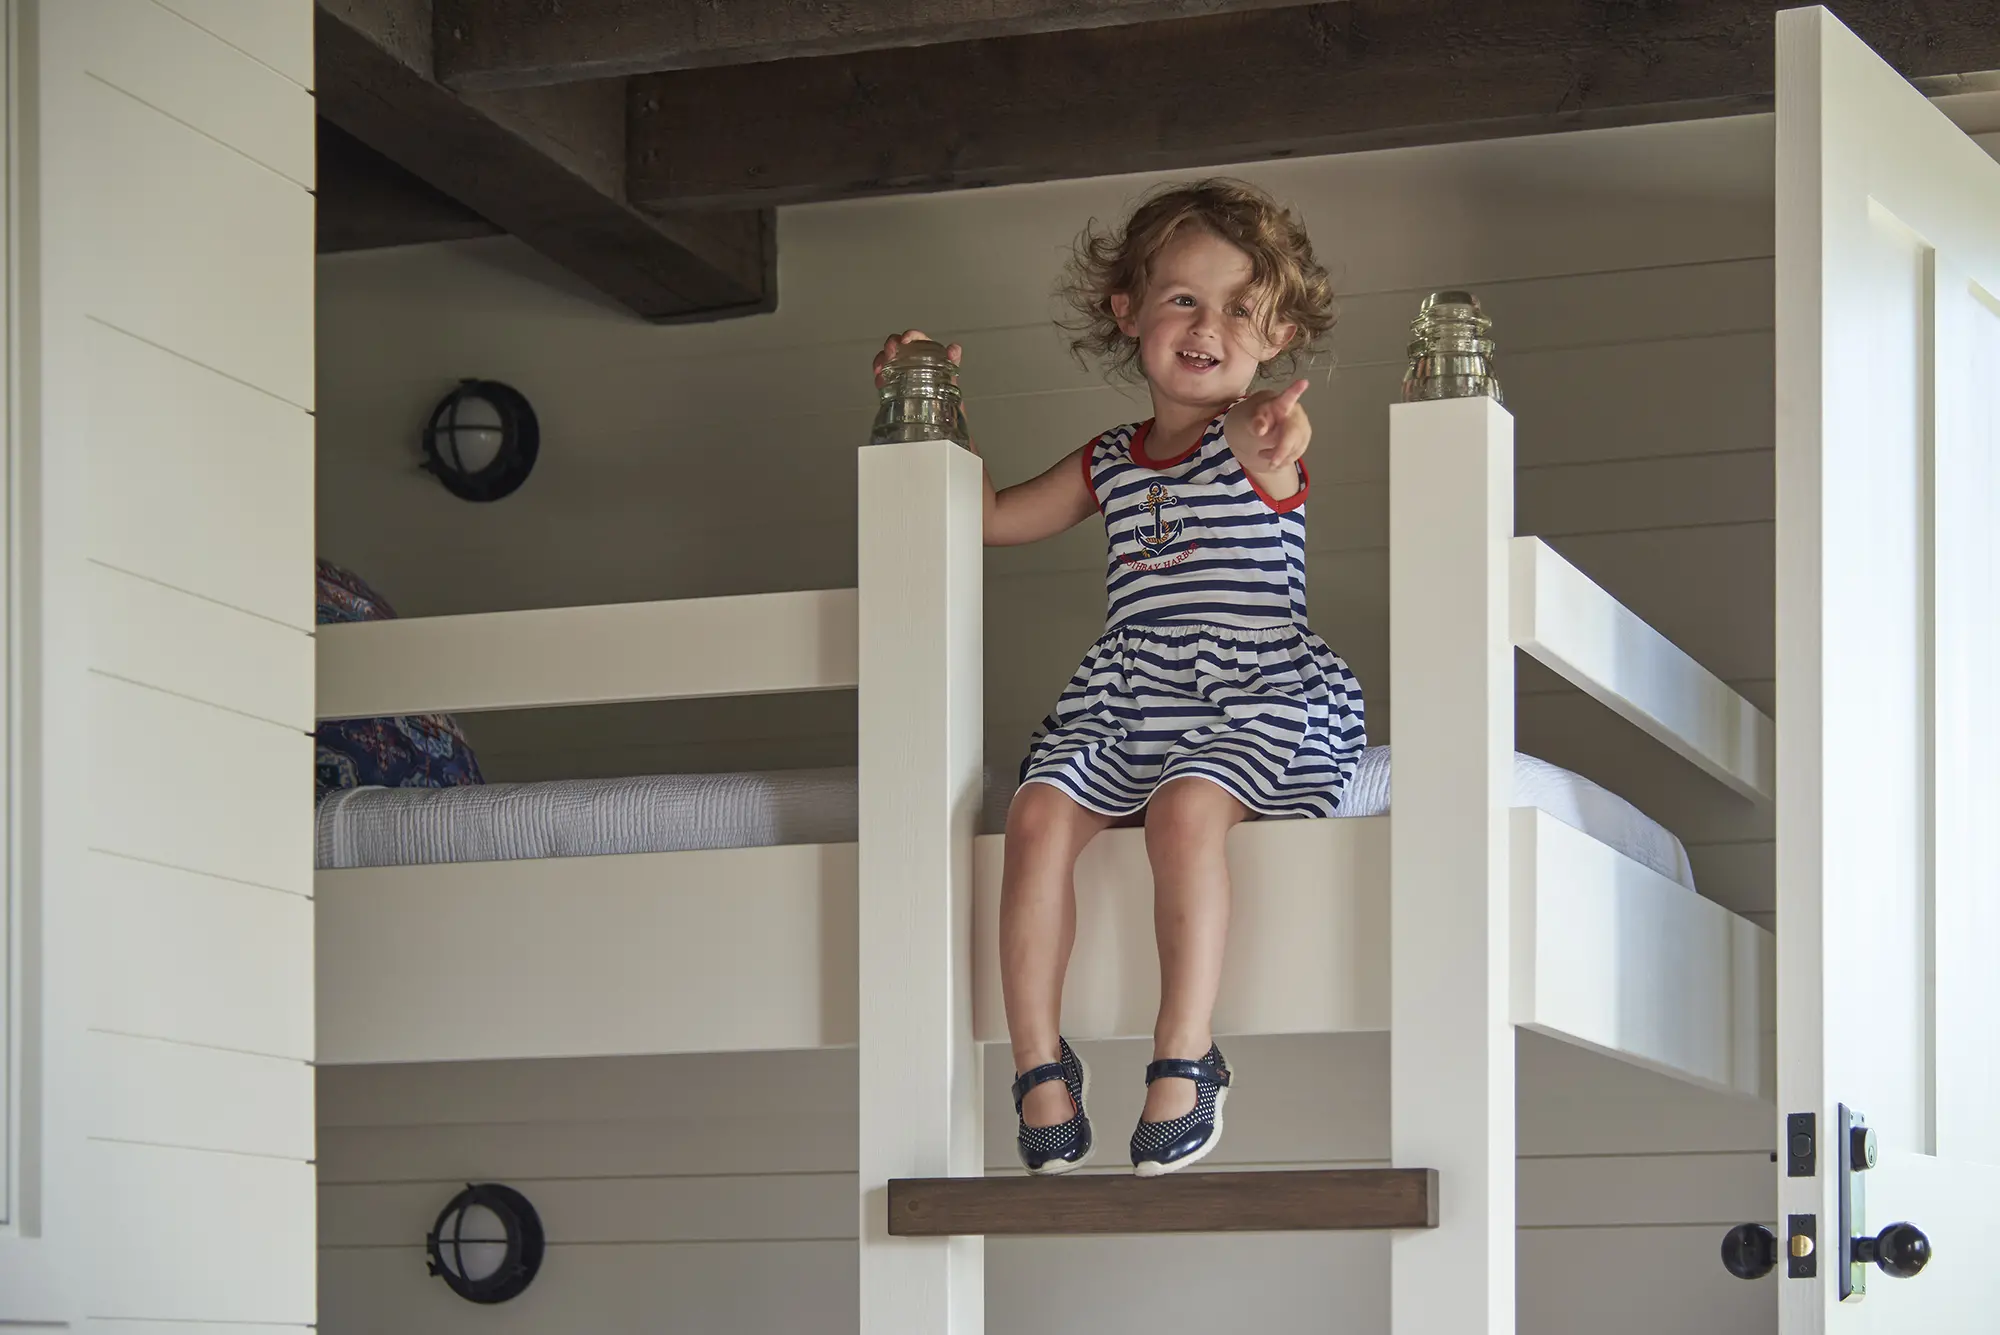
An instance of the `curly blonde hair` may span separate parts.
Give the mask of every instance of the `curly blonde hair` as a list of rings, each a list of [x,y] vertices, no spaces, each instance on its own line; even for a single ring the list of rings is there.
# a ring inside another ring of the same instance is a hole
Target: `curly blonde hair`
[[[1073,314],[1058,324],[1072,336],[1070,347],[1081,362],[1095,358],[1111,376],[1135,377],[1138,341],[1120,330],[1111,304],[1114,294],[1139,299],[1156,258],[1183,226],[1197,226],[1236,246],[1249,257],[1253,269],[1249,292],[1263,336],[1270,342],[1278,326],[1291,324],[1296,332],[1276,361],[1294,368],[1335,322],[1332,285],[1300,220],[1257,186],[1227,177],[1160,187],[1142,201],[1120,228],[1106,228],[1093,219],[1077,240],[1058,291]]]

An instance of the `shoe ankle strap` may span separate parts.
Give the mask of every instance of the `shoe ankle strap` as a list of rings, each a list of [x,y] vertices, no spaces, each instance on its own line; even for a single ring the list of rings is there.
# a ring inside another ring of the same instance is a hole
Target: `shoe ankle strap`
[[[1013,1100],[1018,1114],[1026,1094],[1035,1087],[1052,1081],[1065,1080],[1067,1073],[1061,1060],[1040,1065],[1018,1075],[1012,1085]]]
[[[1229,1069],[1219,1061],[1179,1059],[1161,1059],[1148,1064],[1145,1070],[1145,1080],[1148,1085],[1160,1079],[1176,1078],[1222,1086],[1230,1085]]]

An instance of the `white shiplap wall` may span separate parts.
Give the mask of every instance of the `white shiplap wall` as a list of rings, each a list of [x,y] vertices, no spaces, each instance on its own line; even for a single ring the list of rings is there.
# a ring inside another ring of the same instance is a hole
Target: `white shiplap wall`
[[[855,1330],[853,1185],[856,1093],[851,1052],[329,1069],[321,1085],[322,1326],[326,1331],[413,1335],[633,1335],[656,1331],[836,1334]],[[1767,1110],[1745,1102],[1693,1097],[1674,1082],[1527,1034],[1521,1038],[1520,1329],[1527,1335],[1767,1335],[1776,1325],[1770,1289],[1734,1281],[1715,1260],[1721,1231],[1767,1210],[1771,1178]],[[1387,1330],[1387,1238],[1367,1235],[1245,1235],[1154,1239],[989,1240],[987,1329],[995,1335],[1220,1327],[1290,1335]],[[1218,1167],[1380,1165],[1388,1154],[1385,1035],[1233,1041],[1229,1054],[1243,1082]],[[500,1177],[527,1193],[552,1240],[542,1274],[524,1296],[502,1308],[473,1309],[423,1273],[421,1234],[463,1181]],[[1142,1101],[1139,1045],[1086,1045],[1095,1072],[1093,1111],[1113,1164]],[[1004,1052],[987,1059],[989,1170],[1014,1171]]]
[[[49,1076],[75,1075],[77,1119],[52,1130],[75,1140],[76,1175],[50,1184],[52,1217],[81,1227],[54,1234],[70,1267],[69,1315],[100,1332],[304,1329],[315,1321],[309,738],[312,702],[313,110],[310,0],[66,0],[23,7],[36,106],[36,393],[45,773],[42,868],[50,983],[76,1002],[45,1035]]]
[[[320,553],[360,570],[409,615],[839,585],[854,578],[853,452],[872,410],[863,366],[882,334],[911,324],[966,341],[970,416],[1001,483],[1025,477],[1132,410],[1128,398],[1073,364],[1049,324],[1049,289],[1067,243],[1086,217],[1115,215],[1149,179],[1129,178],[797,209],[781,214],[781,308],[772,316],[708,327],[642,327],[507,240],[329,258],[320,265]],[[1771,707],[1771,122],[1752,119],[1261,165],[1245,172],[1301,206],[1342,293],[1342,320],[1306,401],[1316,420],[1310,534],[1313,621],[1362,676],[1374,740],[1387,741],[1386,421],[1416,301],[1431,287],[1471,285],[1494,313],[1509,401],[1519,420],[1519,518],[1717,672]],[[843,1053],[603,1063],[332,1070],[322,1073],[323,1303],[327,1331],[631,1331],[852,1330],[853,1060]],[[1771,1288],[1731,1281],[1714,1258],[1721,1230],[1769,1208],[1769,1113],[1528,1037],[1521,1080],[1521,1329],[1534,1335],[1768,1332],[1775,1321]],[[1370,1237],[993,1243],[987,1301],[994,1335],[1050,1329],[1048,1296],[1074,1303],[1055,1329],[1138,1330],[1196,1315],[1269,1332],[1386,1329],[1385,1243]],[[484,716],[467,721],[494,778],[840,762],[853,756],[851,696]],[[1769,819],[1542,672],[1522,669],[1521,745],[1611,785],[1669,824],[1690,846],[1705,893],[1769,920]],[[1246,1077],[1225,1157],[1240,1164],[1372,1163],[1387,1154],[1383,1039],[1241,1040],[1230,1051]],[[1005,765],[1101,623],[1101,537],[1086,527],[1062,540],[988,555],[988,758]],[[422,1274],[418,1240],[454,1184],[476,1175],[514,1180],[544,1205],[555,1244],[544,1280],[510,1308],[476,1314]],[[521,493],[489,508],[460,504],[414,468],[416,433],[434,399],[463,375],[500,377],[528,393],[543,419],[543,461]],[[1114,1158],[1138,1106],[1140,1052],[1107,1047],[1096,1113]],[[1004,1065],[989,1061],[991,1164],[1008,1165]],[[1161,1285],[1161,1274],[1201,1274],[1199,1285]]]

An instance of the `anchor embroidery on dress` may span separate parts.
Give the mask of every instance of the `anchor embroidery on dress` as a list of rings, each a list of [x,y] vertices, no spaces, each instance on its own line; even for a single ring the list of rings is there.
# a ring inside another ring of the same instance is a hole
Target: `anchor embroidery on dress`
[[[1150,556],[1157,557],[1178,539],[1183,529],[1183,521],[1163,519],[1165,509],[1179,504],[1164,484],[1154,483],[1149,487],[1142,505],[1152,514],[1152,530],[1150,534],[1142,528],[1136,535],[1140,544]]]

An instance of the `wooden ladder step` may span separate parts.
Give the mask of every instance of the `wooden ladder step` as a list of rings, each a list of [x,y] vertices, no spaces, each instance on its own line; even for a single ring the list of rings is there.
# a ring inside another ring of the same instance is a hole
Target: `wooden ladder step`
[[[1437,1226],[1437,1172],[1431,1169],[1343,1169],[1289,1171],[1191,1172],[1144,1180],[1127,1174],[1078,1174],[1049,1178],[1010,1176],[891,1180],[888,1186],[888,1232],[894,1236],[1122,1234],[1433,1228]]]

